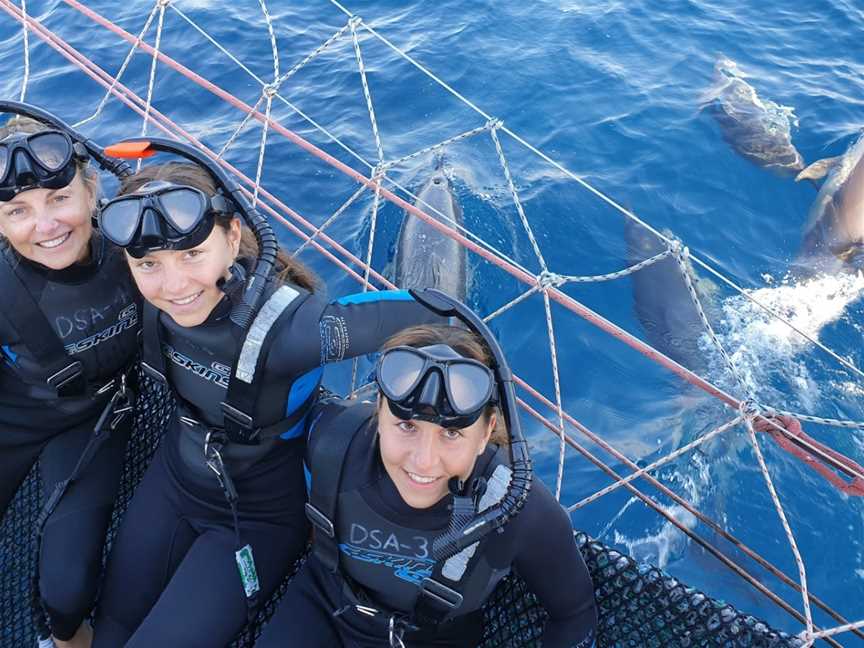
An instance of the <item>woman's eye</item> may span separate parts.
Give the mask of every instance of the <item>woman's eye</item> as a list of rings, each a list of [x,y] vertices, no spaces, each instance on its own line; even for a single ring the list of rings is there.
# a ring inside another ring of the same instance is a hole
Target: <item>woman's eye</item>
[[[26,214],[26,210],[21,207],[17,207],[9,210],[4,213],[6,217],[12,220],[19,220],[23,218]]]
[[[155,267],[155,263],[151,261],[141,261],[136,264],[136,267],[144,271],[148,271],[153,269]]]
[[[461,429],[456,428],[444,429],[444,437],[450,440],[454,440],[463,437]]]
[[[186,259],[193,259],[199,257],[203,252],[202,250],[194,249],[190,249],[192,250],[188,250],[185,254]]]
[[[415,431],[415,425],[409,421],[402,421],[396,425],[402,431],[408,433]]]
[[[55,203],[62,203],[66,201],[70,198],[70,196],[66,194],[56,194],[52,197],[52,201]]]

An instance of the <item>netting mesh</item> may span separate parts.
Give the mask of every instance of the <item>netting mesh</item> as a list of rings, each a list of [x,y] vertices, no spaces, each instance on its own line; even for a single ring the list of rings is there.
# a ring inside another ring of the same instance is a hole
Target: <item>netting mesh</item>
[[[636,564],[632,559],[578,532],[576,538],[592,576],[599,613],[598,644],[602,646],[694,647],[708,646],[797,647],[804,645],[801,640],[773,630],[762,622],[683,584],[654,567]],[[32,528],[41,506],[41,485],[35,466],[20,488],[0,526],[0,648],[17,648],[35,645],[35,635],[29,603],[28,588],[33,567]],[[511,575],[499,585],[484,610],[485,627],[482,648],[517,648],[541,645],[539,638],[546,620],[546,612],[517,575]],[[115,535],[125,509],[157,446],[173,408],[171,393],[141,374],[139,396],[136,405],[134,433],[129,446],[119,495],[108,536],[108,546]],[[252,646],[289,584],[289,575],[260,612],[252,628],[232,644],[237,648]]]

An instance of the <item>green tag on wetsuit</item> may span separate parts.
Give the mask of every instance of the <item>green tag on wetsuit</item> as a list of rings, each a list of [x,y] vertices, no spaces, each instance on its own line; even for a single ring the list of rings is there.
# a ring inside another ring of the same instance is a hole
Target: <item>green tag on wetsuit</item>
[[[235,559],[237,563],[244,589],[247,598],[251,597],[260,590],[259,582],[251,546],[247,544],[243,547],[235,552]]]

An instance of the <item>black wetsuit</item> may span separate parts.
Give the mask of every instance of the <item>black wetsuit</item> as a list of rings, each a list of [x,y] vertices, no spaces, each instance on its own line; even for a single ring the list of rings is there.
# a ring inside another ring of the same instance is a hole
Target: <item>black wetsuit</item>
[[[0,262],[12,269],[19,280],[0,288],[4,303],[9,304],[13,290],[22,290],[22,282],[72,360],[80,360],[87,383],[87,391],[77,396],[58,397],[58,391],[45,382],[45,372],[28,347],[28,340],[9,319],[10,314],[0,308],[0,503],[0,513],[4,513],[21,482],[38,458],[44,493],[51,493],[54,485],[70,476],[112,391],[97,396],[96,391],[126,369],[134,359],[138,350],[139,306],[125,258],[119,250],[105,246],[97,233],[92,236],[90,261],[55,271],[19,257],[4,243]],[[40,590],[53,633],[58,639],[69,640],[92,608],[101,567],[102,546],[118,484],[128,432],[128,419],[111,436],[76,482],[71,484],[45,527],[40,562]],[[3,556],[3,561],[16,560],[16,556]]]
[[[345,458],[339,489],[335,527],[339,550],[339,574],[332,573],[313,553],[296,577],[255,647],[260,648],[369,648],[389,645],[389,618],[393,612],[409,615],[414,609],[421,581],[433,573],[432,540],[448,527],[450,494],[429,509],[413,509],[403,501],[381,462],[373,406],[343,400],[320,405],[313,414],[307,454],[313,457],[318,443],[324,435],[349,434],[354,436]],[[514,568],[550,614],[542,639],[543,648],[588,648],[594,645],[596,613],[591,579],[574,540],[569,518],[542,483],[535,479],[524,509],[497,534],[493,534],[477,545],[474,570],[467,574],[463,605],[438,625],[419,624],[419,630],[404,632],[403,641],[408,648],[433,647],[475,647],[482,635],[482,607],[495,585]],[[483,475],[488,481],[487,495],[502,494],[510,477],[504,453],[491,445],[476,461],[474,476]],[[343,429],[338,418],[346,408],[367,407],[368,417],[356,429]],[[357,601],[385,612],[371,617],[361,613],[353,606]],[[345,592],[345,574],[359,598]],[[312,481],[319,475],[313,458]],[[461,565],[458,554],[453,567]]]
[[[239,495],[239,544],[235,538],[232,516],[216,476],[204,461],[205,426],[222,426],[220,402],[226,399],[226,386],[238,347],[228,318],[230,306],[226,298],[199,327],[182,328],[163,312],[159,317],[168,380],[179,397],[180,407],[143,481],[133,499],[109,559],[106,580],[95,623],[95,647],[213,648],[226,645],[243,625],[247,615],[247,605],[234,553],[238,545],[251,545],[260,583],[259,600],[265,601],[303,551],[310,535],[304,512],[305,492],[303,464],[305,420],[258,445],[225,444],[222,454]],[[308,411],[319,389],[324,364],[376,351],[387,337],[410,325],[435,321],[434,316],[406,293],[393,291],[348,296],[329,304],[322,295],[300,290],[294,310],[286,310],[276,319],[267,339],[272,340],[261,372],[255,379],[261,388],[254,419],[262,426],[274,425],[302,407]],[[182,414],[203,422],[204,426],[190,426],[178,420]]]

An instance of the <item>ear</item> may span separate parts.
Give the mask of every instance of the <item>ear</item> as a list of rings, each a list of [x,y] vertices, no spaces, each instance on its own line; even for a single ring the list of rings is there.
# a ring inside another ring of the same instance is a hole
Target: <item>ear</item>
[[[236,259],[239,254],[240,243],[242,236],[242,228],[240,219],[236,217],[231,220],[227,233],[227,237],[232,250],[232,256]]]
[[[493,412],[490,416],[485,428],[485,433],[477,453],[478,456],[483,454],[485,451],[492,434],[496,427],[497,423],[497,415]]]

